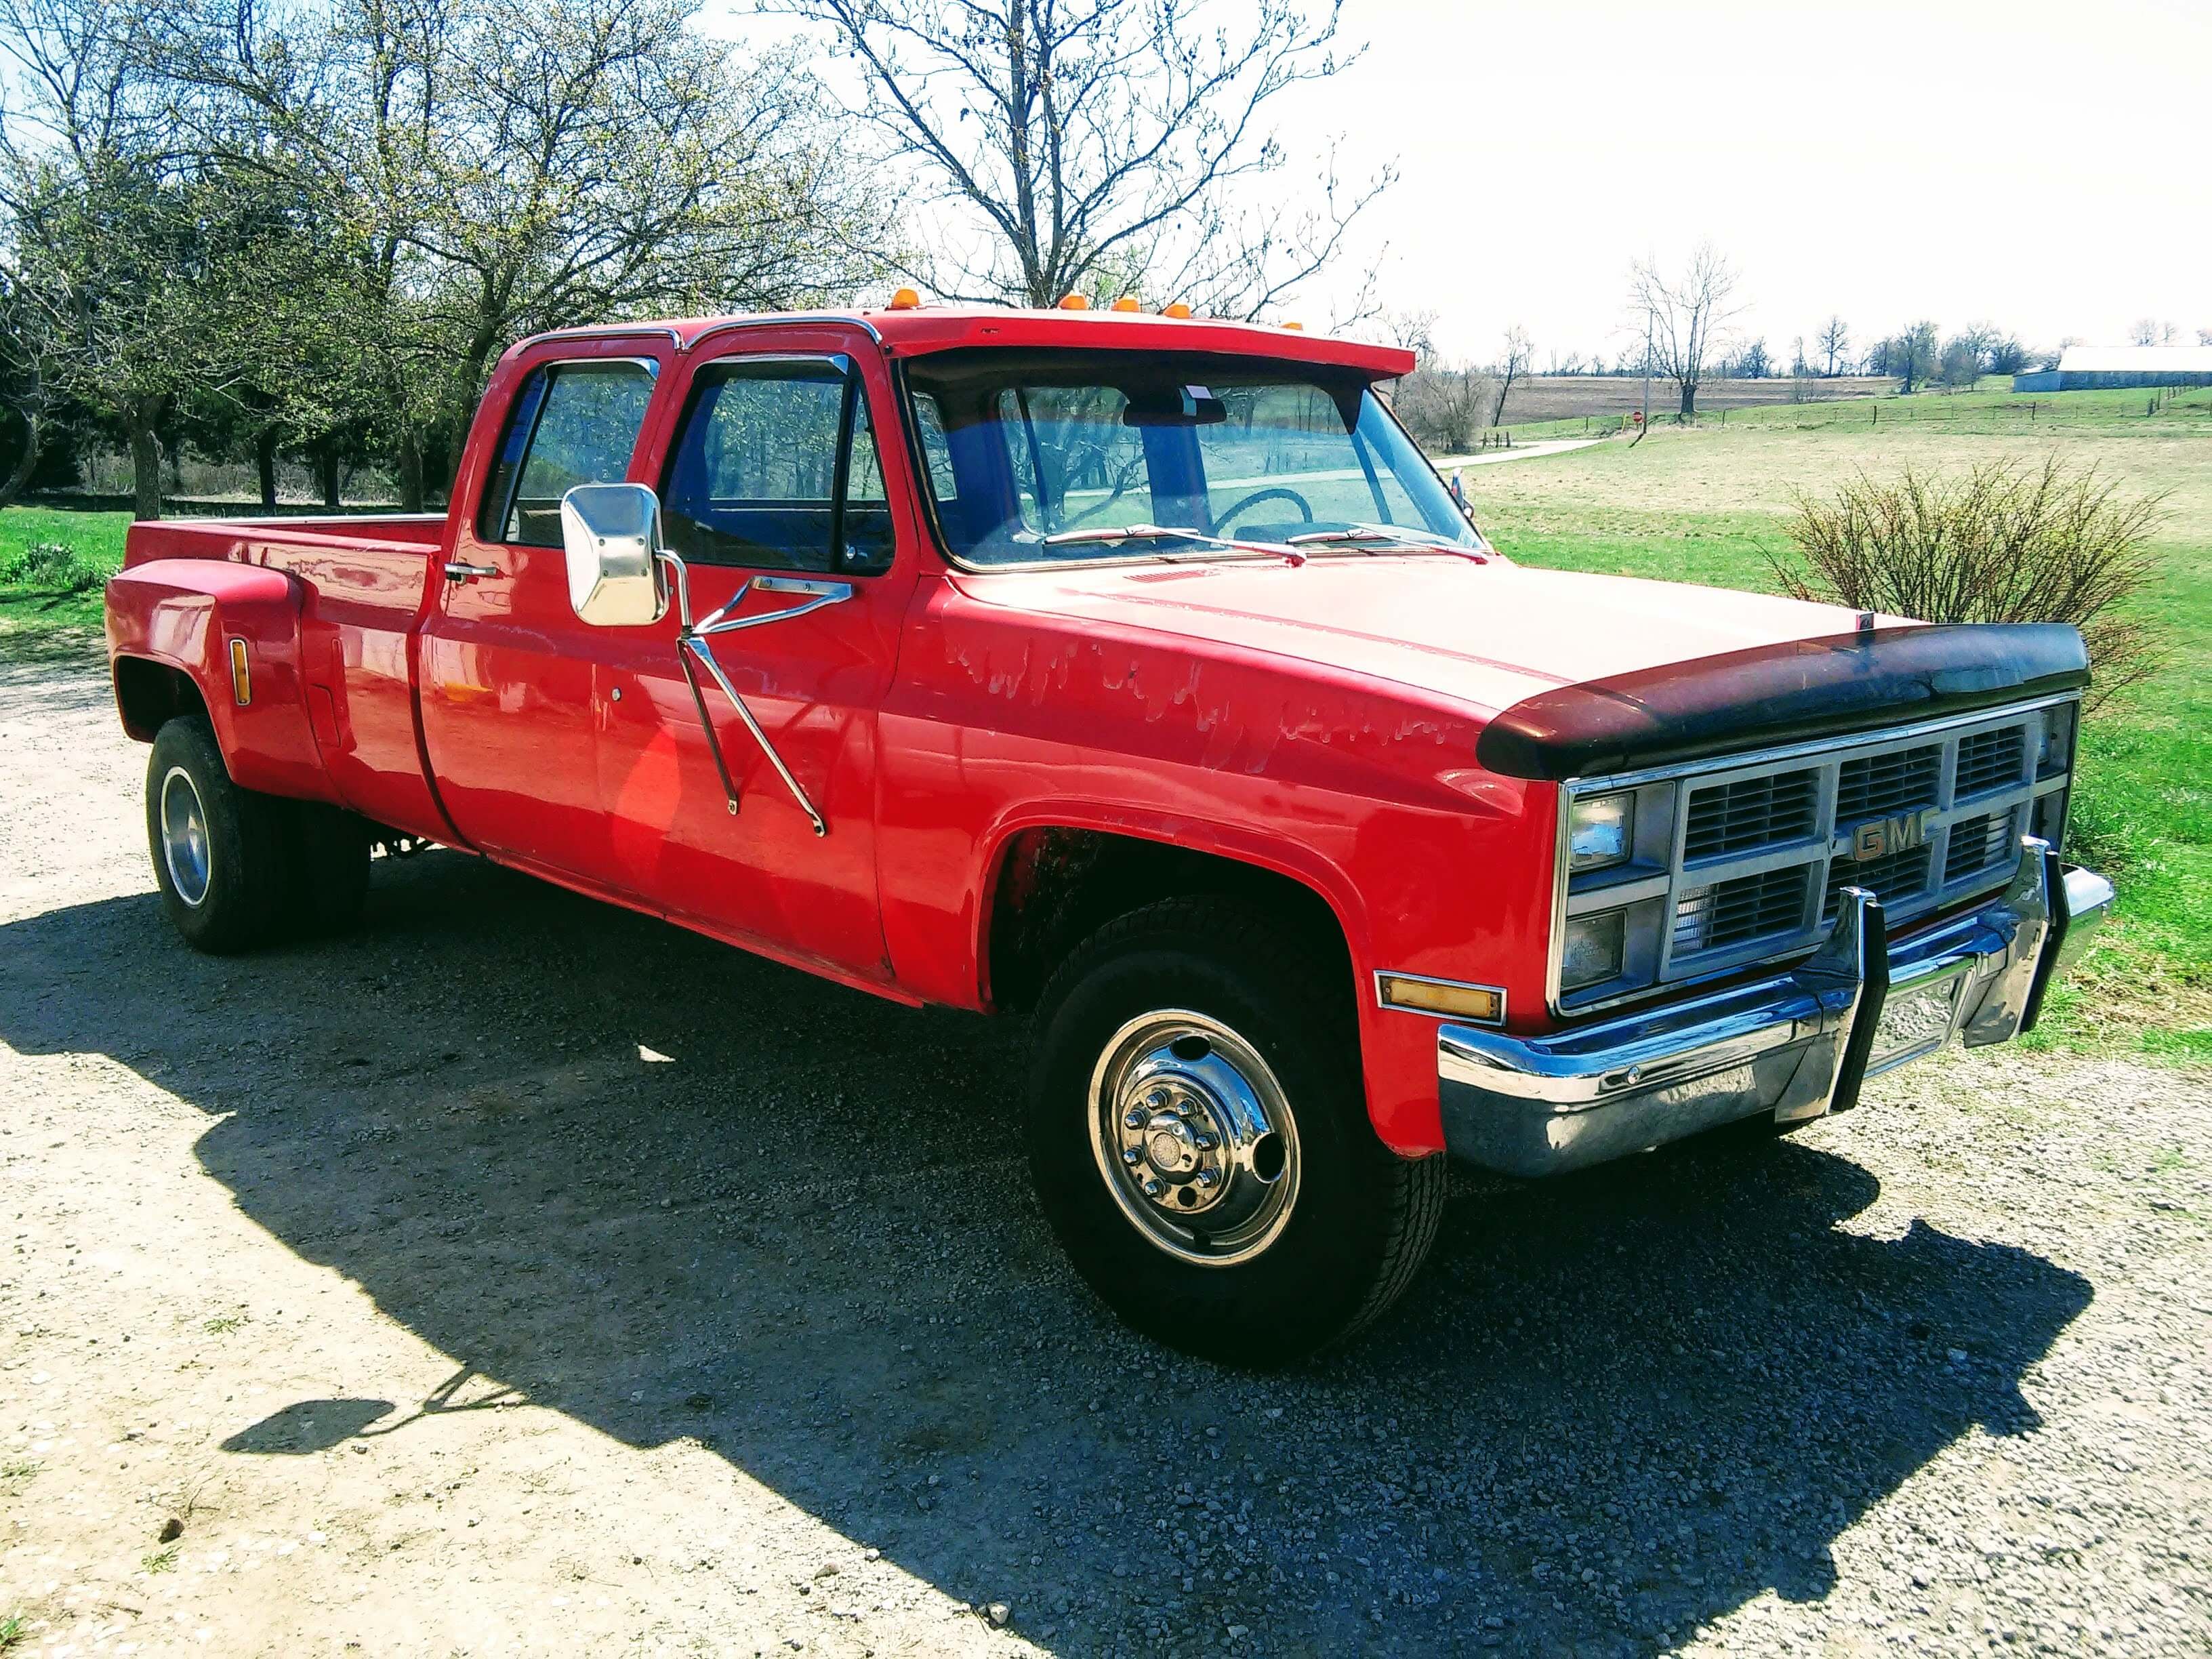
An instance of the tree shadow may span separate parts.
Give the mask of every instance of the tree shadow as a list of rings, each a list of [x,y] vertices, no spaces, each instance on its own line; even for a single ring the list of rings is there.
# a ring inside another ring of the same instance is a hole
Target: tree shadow
[[[995,1024],[891,1006],[449,854],[378,866],[367,926],[348,939],[223,963],[195,957],[170,935],[150,895],[103,901],[0,926],[0,1036],[21,1052],[103,1052],[212,1115],[196,1151],[248,1216],[303,1257],[338,1269],[459,1368],[437,1396],[367,1431],[404,1436],[414,1414],[493,1404],[504,1387],[641,1447],[690,1436],[842,1532],[963,1601],[1010,1602],[1019,1632],[1066,1654],[1213,1640],[1235,1625],[1263,1650],[1436,1650],[1490,1642],[1589,1652],[1647,1653],[1768,1589],[1805,1601],[1832,1586],[1833,1539],[1964,1432],[2033,1428],[2019,1381],[2090,1297],[2088,1282],[2026,1250],[1955,1238],[1919,1222],[1890,1239],[1840,1229],[1879,1189],[1858,1164],[1804,1146],[1680,1148],[1540,1187],[1461,1182],[1433,1263],[1398,1315],[1352,1347],[1291,1375],[1251,1377],[1181,1358],[1126,1334],[1066,1271],[1028,1194],[1013,1119],[1021,1057]],[[344,1401],[294,1405],[228,1443],[293,1438]]]

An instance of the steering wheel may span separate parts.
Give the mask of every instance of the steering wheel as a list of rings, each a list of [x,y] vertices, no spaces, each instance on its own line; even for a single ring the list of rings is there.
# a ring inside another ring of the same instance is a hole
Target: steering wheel
[[[1216,528],[1234,524],[1248,507],[1272,498],[1279,498],[1295,504],[1305,523],[1314,523],[1315,515],[1309,501],[1297,491],[1285,487],[1267,487],[1249,494],[1224,512],[1215,515]]]

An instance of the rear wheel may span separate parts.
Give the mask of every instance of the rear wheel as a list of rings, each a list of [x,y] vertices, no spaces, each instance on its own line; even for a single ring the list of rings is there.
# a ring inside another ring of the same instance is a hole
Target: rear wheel
[[[249,950],[277,936],[287,913],[289,883],[283,810],[288,804],[240,787],[232,782],[210,725],[199,717],[179,716],[162,725],[152,746],[148,774],[147,819],[153,866],[165,909],[181,936],[196,948],[218,955]]]
[[[1285,1363],[1352,1334],[1382,1313],[1408,1284],[1435,1237],[1445,1181],[1442,1159],[1402,1160],[1378,1142],[1367,1119],[1354,1021],[1340,971],[1249,907],[1217,897],[1165,900],[1108,925],[1078,950],[1048,985],[1040,1010],[1027,1135],[1033,1174],[1047,1215],[1079,1273],[1127,1323],[1162,1342],[1206,1358],[1255,1366]]]

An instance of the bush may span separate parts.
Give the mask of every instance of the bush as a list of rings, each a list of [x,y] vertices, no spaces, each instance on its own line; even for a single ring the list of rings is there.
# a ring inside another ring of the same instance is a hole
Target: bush
[[[0,548],[0,586],[15,586],[44,593],[71,596],[97,591],[104,586],[108,574],[69,543],[35,543],[17,550]]]
[[[2093,708],[2152,673],[2160,659],[2154,629],[2126,604],[2156,573],[2147,544],[2165,497],[2128,500],[2093,467],[2072,468],[2053,457],[2037,471],[2010,461],[1978,465],[1962,475],[1906,468],[1894,482],[1876,481],[1863,473],[1827,499],[1797,493],[1793,556],[1767,556],[1778,580],[1793,596],[1937,623],[2059,622],[2081,629],[2094,674]]]

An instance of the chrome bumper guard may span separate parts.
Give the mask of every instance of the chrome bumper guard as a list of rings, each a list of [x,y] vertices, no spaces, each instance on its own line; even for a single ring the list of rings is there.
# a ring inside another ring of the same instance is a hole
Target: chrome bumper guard
[[[1503,1173],[1532,1177],[1583,1167],[1764,1112],[1790,1122],[1850,1108],[1863,1079],[1941,1049],[1955,1038],[1969,1048],[2005,1042],[2033,1026],[2051,975],[2078,957],[2113,901],[2112,884],[2087,869],[2065,870],[2047,842],[2026,836],[2018,872],[2005,890],[1980,909],[1890,942],[1878,899],[1864,889],[1847,888],[1833,929],[1820,949],[1792,970],[1708,995],[1551,1035],[1528,1038],[1449,1023],[1438,1033],[1438,1073],[1445,1142],[1454,1158]]]

